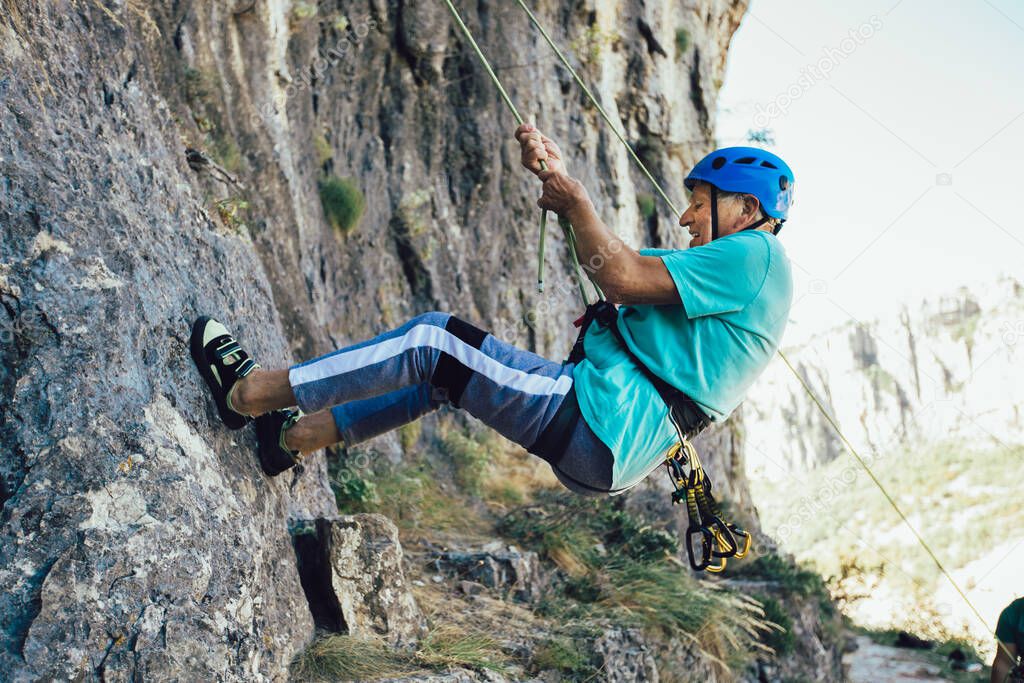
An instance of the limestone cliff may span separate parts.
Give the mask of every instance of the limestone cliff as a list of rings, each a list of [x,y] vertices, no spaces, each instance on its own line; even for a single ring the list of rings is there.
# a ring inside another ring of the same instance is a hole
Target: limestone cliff
[[[278,680],[324,618],[384,628],[393,609],[404,610],[402,633],[416,637],[416,605],[347,603],[313,614],[301,586],[310,576],[331,577],[316,546],[303,546],[313,520],[337,516],[322,457],[277,480],[265,479],[254,462],[251,432],[227,433],[219,424],[186,351],[189,323],[201,313],[225,320],[265,367],[280,367],[365,337],[425,309],[449,309],[541,354],[559,357],[568,350],[577,303],[557,238],[550,249],[548,294],[535,292],[536,182],[519,168],[512,121],[440,3],[399,0],[226,0],[222,2],[110,0],[0,0],[0,301],[3,305],[0,383],[0,666],[10,679]],[[680,188],[684,172],[712,143],[712,123],[729,40],[745,10],[744,0],[585,0],[564,6],[544,0],[536,9],[561,44],[570,46],[602,100],[667,188]],[[459,3],[515,100],[558,140],[607,221],[632,243],[679,244],[682,235],[664,207],[646,202],[649,189],[513,3]],[[390,548],[392,534],[380,520],[335,522],[332,533],[353,559],[333,577],[380,563],[359,553],[361,533]],[[366,196],[365,214],[355,228],[326,215],[319,188],[334,181]],[[723,481],[742,470],[735,442],[718,466]],[[754,519],[745,486],[740,482],[729,494]],[[397,438],[387,438],[394,458],[402,457]]]
[[[978,447],[1019,443],[1024,436],[1024,421],[1020,416],[1021,384],[1015,381],[1015,365],[1024,337],[1024,312],[1020,297],[1024,287],[1015,279],[1003,278],[993,282],[961,287],[913,307],[905,306],[875,320],[847,323],[785,352],[854,444],[870,457],[884,457],[905,447],[917,447],[941,439],[961,439]],[[748,425],[757,438],[746,443],[747,461],[760,473],[779,475],[783,467],[799,472],[833,461],[843,451],[840,441],[783,362],[776,358],[751,391],[745,404]]]

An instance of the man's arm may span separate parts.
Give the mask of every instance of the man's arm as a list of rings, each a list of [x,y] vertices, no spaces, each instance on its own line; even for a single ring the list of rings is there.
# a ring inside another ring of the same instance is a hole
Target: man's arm
[[[566,213],[566,217],[573,226],[577,243],[577,251],[581,264],[586,268],[611,302],[624,304],[680,304],[679,293],[662,259],[654,256],[644,256],[624,243],[610,231],[597,214],[589,199],[585,202],[581,202]]]
[[[999,646],[992,664],[991,677],[990,679],[991,683],[1005,683],[1011,670],[1012,670],[1016,663],[1015,661],[1018,655],[1016,645],[1000,642]]]
[[[553,140],[543,135],[531,124],[524,124],[516,129],[515,136],[522,146],[521,162],[523,166],[539,177],[544,183],[543,195],[537,205],[566,217],[573,225],[577,243],[577,253],[581,264],[598,284],[611,302],[628,304],[679,304],[681,298],[661,258],[643,256],[623,242],[610,231],[597,214],[586,190],[580,182],[567,175],[561,151]],[[548,166],[547,171],[541,168],[542,161]]]

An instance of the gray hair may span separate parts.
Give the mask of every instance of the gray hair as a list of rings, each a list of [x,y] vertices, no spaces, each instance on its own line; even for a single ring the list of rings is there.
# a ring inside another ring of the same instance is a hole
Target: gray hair
[[[719,199],[731,201],[734,203],[742,203],[745,196],[754,196],[750,193],[732,192],[718,190]],[[782,222],[779,218],[769,217],[768,218],[759,204],[758,213],[758,218],[765,217],[768,219],[759,227],[766,226],[774,232]]]

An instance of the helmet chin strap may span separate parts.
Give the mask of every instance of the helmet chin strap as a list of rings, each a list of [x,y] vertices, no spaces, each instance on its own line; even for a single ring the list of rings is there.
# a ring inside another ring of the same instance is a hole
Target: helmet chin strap
[[[718,192],[717,188],[714,184],[710,184],[709,188],[710,192],[711,223],[712,229],[712,242],[719,237],[718,216]]]

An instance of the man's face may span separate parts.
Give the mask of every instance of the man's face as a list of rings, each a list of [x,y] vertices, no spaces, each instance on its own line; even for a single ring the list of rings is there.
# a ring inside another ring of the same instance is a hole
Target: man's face
[[[697,183],[689,199],[689,205],[679,220],[680,226],[687,228],[691,237],[690,248],[700,246],[711,241],[712,236],[709,186],[705,183]]]
[[[680,226],[687,228],[691,237],[690,248],[709,243],[712,239],[710,188],[707,183],[698,182],[690,196],[690,204],[679,220]],[[745,205],[744,201],[726,201],[719,198],[718,207],[718,224],[720,237],[731,234],[754,222],[757,211],[756,199],[747,196],[753,203],[744,211]]]

